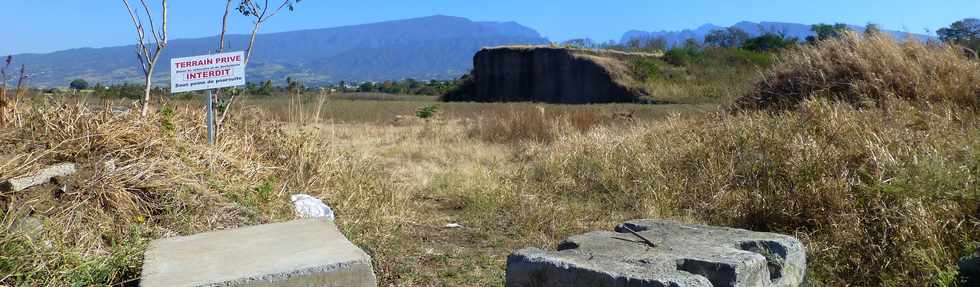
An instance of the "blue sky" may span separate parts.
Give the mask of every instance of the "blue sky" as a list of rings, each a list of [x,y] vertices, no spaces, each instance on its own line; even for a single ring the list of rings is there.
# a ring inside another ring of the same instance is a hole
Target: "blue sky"
[[[980,17],[980,0],[832,0],[810,1],[744,0],[691,0],[685,1],[629,0],[616,1],[590,0],[425,0],[405,1],[383,0],[333,1],[327,0],[303,0],[295,12],[279,14],[263,27],[262,33],[330,27],[434,15],[438,14],[464,17],[481,21],[515,21],[535,29],[555,42],[583,36],[603,41],[617,39],[627,30],[674,30],[697,27],[703,24],[730,25],[740,21],[776,21],[801,23],[842,22],[860,25],[872,22],[889,29],[921,33],[927,29],[931,32],[956,20],[968,17]],[[101,47],[134,44],[135,33],[120,0],[0,0],[0,54],[52,51],[80,47]],[[217,34],[224,1],[171,0],[171,39],[209,36]],[[232,33],[247,33],[250,22],[242,16],[232,18]]]

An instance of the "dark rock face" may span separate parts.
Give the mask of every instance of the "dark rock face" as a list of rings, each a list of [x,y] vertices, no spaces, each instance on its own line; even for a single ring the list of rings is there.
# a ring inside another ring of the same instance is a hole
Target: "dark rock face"
[[[456,100],[486,102],[527,101],[553,103],[583,104],[588,103],[631,102],[638,101],[642,92],[629,86],[631,79],[629,65],[620,56],[629,57],[624,53],[599,53],[581,50],[541,47],[501,47],[484,49],[478,52],[474,58],[471,87],[466,88],[465,95],[447,98],[447,100]]]

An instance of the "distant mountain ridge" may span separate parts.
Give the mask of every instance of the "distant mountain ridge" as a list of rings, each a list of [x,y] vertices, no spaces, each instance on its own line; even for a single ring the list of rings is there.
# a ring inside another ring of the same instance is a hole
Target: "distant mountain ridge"
[[[468,72],[472,67],[474,54],[484,47],[510,45],[546,45],[550,41],[533,29],[514,22],[478,22],[459,17],[437,15],[426,17],[329,28],[262,34],[257,37],[256,48],[248,68],[247,80],[254,83],[269,80],[282,84],[288,76],[312,85],[350,81],[379,81],[412,78],[420,80],[437,79],[452,79]],[[134,45],[112,47],[72,49],[43,54],[31,53],[14,55],[15,65],[25,64],[31,76],[30,85],[42,87],[65,87],[72,79],[81,78],[93,83],[114,84],[126,82],[137,83],[142,82],[142,76],[137,67],[137,59]],[[171,40],[154,74],[154,84],[166,86],[169,82],[169,58],[206,54],[217,46],[217,36],[203,38]],[[677,45],[690,38],[701,42],[709,32],[726,27],[708,24],[693,29],[649,32],[634,30],[622,35],[621,44],[638,37],[645,39],[664,37],[670,45]],[[740,22],[733,25],[755,36],[768,32],[785,34],[802,40],[811,35],[810,25],[778,22]],[[229,51],[244,50],[248,40],[248,35],[228,35]],[[899,38],[905,38],[910,33],[885,30]],[[923,40],[933,37],[919,34],[910,35]],[[854,30],[863,31],[862,26],[851,26]]]
[[[377,81],[413,78],[422,80],[455,78],[471,69],[473,56],[481,47],[522,44],[545,44],[550,42],[535,30],[513,22],[475,22],[464,18],[438,15],[427,17],[330,28],[261,34],[257,37],[255,51],[248,68],[247,80],[251,82],[270,80],[282,84],[287,76],[314,85],[342,81]],[[134,45],[116,47],[72,49],[43,54],[26,54],[14,55],[15,64],[25,64],[32,75],[31,85],[44,87],[67,86],[71,79],[81,78],[93,83],[98,82],[109,84],[141,81],[142,74],[138,72]],[[206,54],[217,46],[217,36],[204,38],[171,40],[161,58],[154,75],[154,83],[161,86],[169,83],[169,58]],[[228,35],[226,39],[232,50],[245,50],[249,35]]]
[[[622,37],[620,43],[626,43],[632,39],[652,39],[663,37],[667,42],[671,46],[682,44],[688,39],[693,39],[699,42],[703,42],[705,36],[714,30],[728,28],[711,24],[706,24],[694,29],[686,29],[679,31],[646,31],[632,30],[625,33]],[[815,35],[811,30],[811,25],[795,23],[773,22],[754,22],[742,21],[732,26],[745,31],[753,37],[762,35],[766,33],[775,33],[797,38],[804,41],[806,37]],[[890,30],[881,30],[899,39],[905,39],[909,34],[920,40],[927,40],[934,37],[926,35]],[[849,25],[851,29],[861,32],[865,30],[865,26]]]

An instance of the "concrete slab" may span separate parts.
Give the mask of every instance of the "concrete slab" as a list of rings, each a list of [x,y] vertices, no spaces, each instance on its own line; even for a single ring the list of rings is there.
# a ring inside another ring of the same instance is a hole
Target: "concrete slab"
[[[0,190],[19,191],[35,186],[50,182],[52,178],[62,176],[67,176],[76,172],[76,167],[74,163],[60,163],[40,170],[35,173],[16,178],[13,178],[0,183]]]
[[[736,229],[687,224],[665,220],[636,220],[624,223],[616,228],[617,232],[600,231],[573,236],[562,242],[556,251],[544,251],[532,248],[517,251],[508,258],[506,285],[510,287],[587,286],[611,287],[626,286],[636,287],[655,286],[794,286],[800,286],[805,273],[805,250],[798,240],[790,236]],[[627,228],[652,242],[652,246],[639,237],[629,232]]]
[[[255,226],[231,230],[210,232],[183,237],[178,237],[155,240],[146,252],[140,285],[145,287],[170,286],[291,286],[372,287],[377,285],[369,256],[346,239],[331,221],[323,219],[304,219],[287,222]]]

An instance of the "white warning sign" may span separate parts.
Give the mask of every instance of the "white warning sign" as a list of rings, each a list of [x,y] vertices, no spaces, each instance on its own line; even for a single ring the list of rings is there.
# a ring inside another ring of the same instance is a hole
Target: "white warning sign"
[[[175,58],[171,60],[171,93],[175,93],[220,88],[245,85],[245,74],[244,53],[240,51],[226,53],[179,58]]]

